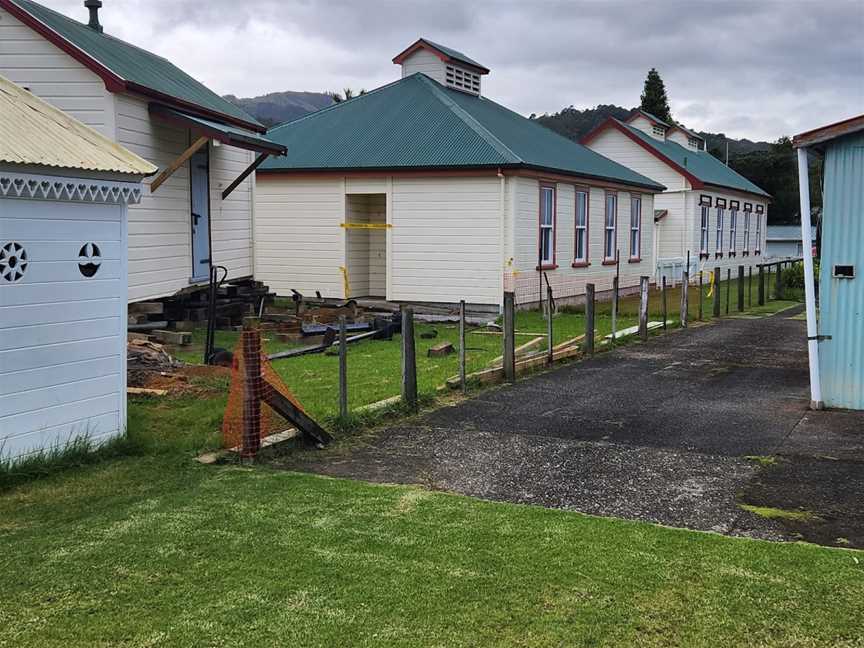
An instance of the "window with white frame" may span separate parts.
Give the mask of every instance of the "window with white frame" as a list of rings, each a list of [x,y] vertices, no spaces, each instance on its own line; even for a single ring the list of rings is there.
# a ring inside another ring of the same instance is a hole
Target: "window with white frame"
[[[723,224],[725,212],[724,208],[717,207],[716,212],[716,231],[715,254],[722,257],[723,251]]]
[[[652,126],[652,133],[657,136],[662,137],[665,135],[666,129],[661,126],[656,125]]]
[[[743,248],[745,253],[749,253],[750,245],[751,211],[744,211],[744,229]]]
[[[616,243],[617,207],[617,195],[611,192],[606,194],[605,214],[604,223],[604,261],[615,261],[617,256]]]
[[[755,217],[756,224],[755,225],[755,235],[756,239],[755,244],[755,253],[760,255],[761,251],[761,214],[757,213],[756,212]]]
[[[703,205],[701,208],[700,254],[707,256],[708,254],[709,240],[709,230],[710,208]]]
[[[729,243],[729,250],[730,256],[735,256],[736,252],[737,221],[737,209],[730,209],[730,220]]]
[[[630,260],[636,260],[641,259],[641,225],[642,221],[641,206],[641,196],[631,196],[630,224]]]
[[[555,223],[555,187],[544,185],[540,187],[540,214],[539,233],[540,239],[539,254],[541,266],[554,265],[554,243],[555,235],[554,231]]]
[[[574,263],[588,263],[588,191],[577,189],[575,193],[575,240]]]

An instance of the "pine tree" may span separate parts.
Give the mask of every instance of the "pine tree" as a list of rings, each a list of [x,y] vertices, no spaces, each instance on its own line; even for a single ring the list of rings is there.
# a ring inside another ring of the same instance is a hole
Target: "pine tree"
[[[672,120],[666,92],[664,82],[655,68],[651,68],[646,78],[642,95],[640,108],[649,113],[668,123],[672,123]]]

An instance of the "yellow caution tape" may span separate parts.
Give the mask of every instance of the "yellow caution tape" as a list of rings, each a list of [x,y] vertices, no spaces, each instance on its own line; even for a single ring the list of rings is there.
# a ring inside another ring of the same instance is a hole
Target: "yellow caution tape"
[[[709,285],[709,290],[707,294],[708,297],[712,297],[715,286],[715,277],[713,271],[708,271]]]
[[[340,223],[340,227],[348,229],[387,229],[392,227],[392,224],[388,223]]]
[[[350,288],[348,271],[345,266],[338,266],[343,276],[344,297],[346,300],[350,298]]]

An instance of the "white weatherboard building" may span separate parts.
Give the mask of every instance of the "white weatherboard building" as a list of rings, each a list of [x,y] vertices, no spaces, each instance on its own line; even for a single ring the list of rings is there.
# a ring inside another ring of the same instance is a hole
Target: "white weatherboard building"
[[[724,164],[705,150],[705,142],[701,136],[677,124],[669,124],[644,111],[636,109],[626,121],[609,118],[586,135],[581,142],[588,147],[666,186],[666,190],[654,197],[657,222],[654,253],[658,280],[662,275],[679,280],[689,251],[691,262],[689,271],[692,279],[700,268],[709,270],[719,266],[723,271],[743,265],[749,268],[761,263],[764,254],[769,194]]]
[[[89,2],[90,23],[84,24],[29,0],[0,0],[0,73],[119,144],[157,165],[164,172],[148,181],[140,203],[132,206],[129,217],[129,301],[136,301],[169,295],[192,284],[208,280],[210,263],[226,266],[232,279],[252,275],[252,211],[254,187],[253,167],[269,154],[281,154],[285,150],[262,137],[264,126],[163,58],[104,33],[97,14],[99,2]]]
[[[126,420],[126,345],[127,205],[138,203],[142,193],[140,179],[157,171],[154,166],[0,76],[0,379],[0,458],[15,458],[86,435],[97,442],[123,432]]]
[[[518,305],[539,301],[543,272],[560,300],[583,296],[586,283],[594,282],[599,293],[611,288],[619,251],[622,289],[637,287],[640,275],[653,275],[654,196],[664,186],[555,133],[482,96],[482,78],[490,70],[459,52],[421,38],[393,60],[403,68],[401,80],[270,130],[266,135],[289,149],[288,157],[268,159],[258,170],[255,198],[255,275],[281,294],[321,292],[326,298],[377,297],[399,302],[451,304],[460,300],[497,312],[505,289],[515,291]]]

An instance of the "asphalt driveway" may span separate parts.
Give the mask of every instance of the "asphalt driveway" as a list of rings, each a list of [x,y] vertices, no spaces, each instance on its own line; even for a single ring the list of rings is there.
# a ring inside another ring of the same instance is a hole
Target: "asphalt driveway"
[[[808,379],[804,322],[792,318],[794,310],[763,319],[731,319],[660,336],[502,387],[379,432],[366,441],[286,460],[285,467],[336,476],[383,482],[413,483],[488,499],[534,504],[737,535],[776,539],[804,538],[828,544],[864,547],[864,505],[857,496],[864,488],[864,417],[859,413],[815,413],[808,410]],[[742,507],[744,503],[759,507],[757,514]]]

